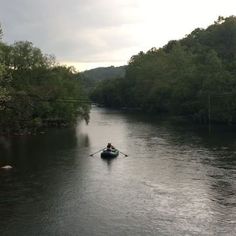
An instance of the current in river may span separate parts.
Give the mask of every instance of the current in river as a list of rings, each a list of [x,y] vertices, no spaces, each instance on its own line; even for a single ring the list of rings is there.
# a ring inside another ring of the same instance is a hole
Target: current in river
[[[0,137],[0,164],[11,164],[14,168],[10,170],[0,170],[0,236],[64,235],[101,236],[110,235],[114,236],[163,235],[236,235],[236,133],[234,127],[212,127],[210,134],[207,127],[187,124],[167,119],[123,112],[101,108],[93,107],[89,124],[80,121],[76,127],[72,128],[54,129],[40,135],[5,138]],[[106,146],[109,141],[122,152],[118,157],[110,161],[101,159],[100,154],[90,155]]]

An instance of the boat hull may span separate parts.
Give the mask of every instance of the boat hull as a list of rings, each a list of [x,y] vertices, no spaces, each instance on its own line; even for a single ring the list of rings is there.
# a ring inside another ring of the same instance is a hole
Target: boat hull
[[[114,158],[118,156],[119,155],[119,151],[118,150],[112,151],[104,150],[101,154],[101,158],[105,158],[109,159],[110,158]]]

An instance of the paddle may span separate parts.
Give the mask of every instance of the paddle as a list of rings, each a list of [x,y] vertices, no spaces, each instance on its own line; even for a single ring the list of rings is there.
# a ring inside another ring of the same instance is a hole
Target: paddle
[[[102,151],[103,150],[105,149],[103,147],[102,149],[94,153],[90,154],[90,156],[92,156],[97,153]]]
[[[119,150],[120,153],[127,157],[128,157],[128,155],[120,151]]]

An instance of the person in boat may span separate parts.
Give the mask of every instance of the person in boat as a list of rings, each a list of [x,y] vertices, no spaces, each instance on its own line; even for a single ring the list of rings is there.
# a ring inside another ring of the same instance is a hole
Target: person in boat
[[[107,146],[107,150],[110,151],[114,151],[115,149],[115,147],[110,143],[108,143]]]

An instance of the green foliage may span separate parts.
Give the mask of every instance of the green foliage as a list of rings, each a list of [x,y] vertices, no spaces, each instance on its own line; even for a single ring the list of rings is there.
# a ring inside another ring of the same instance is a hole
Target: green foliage
[[[0,23],[0,40],[1,40],[3,36],[3,33],[2,28]]]
[[[5,64],[4,63],[4,50],[5,46],[1,41],[0,44],[0,111],[4,110],[5,108],[5,104],[11,100],[11,97],[9,93],[10,88],[9,84],[10,82],[10,78],[7,72],[7,68]],[[1,33],[1,27],[0,29],[0,35]]]
[[[78,116],[88,121],[89,117],[89,102],[81,86],[80,82],[77,78],[78,76],[71,67],[58,66],[55,62],[55,58],[51,56],[43,54],[40,49],[34,47],[32,42],[17,42],[10,46],[0,42],[0,133],[22,133],[34,131],[43,126],[57,125],[58,126],[72,124],[77,120]]]
[[[105,81],[97,86],[93,93],[93,100],[108,106],[135,108],[140,109],[146,112],[165,112],[188,116],[205,123],[209,118],[209,108],[211,113],[211,120],[218,122],[236,122],[236,95],[235,91],[236,85],[236,17],[232,16],[227,18],[219,17],[217,21],[206,29],[196,29],[184,38],[177,41],[171,41],[161,49],[152,48],[147,53],[141,52],[134,56],[132,56],[126,69],[126,78],[115,81]],[[210,96],[210,105],[208,100]]]
[[[91,98],[101,104],[105,104],[110,107],[120,107],[124,104],[122,104],[123,101],[121,97],[122,89],[123,91],[122,85],[124,84],[120,81],[124,79],[106,79],[108,80],[101,81],[96,87],[96,88],[91,95]],[[112,99],[110,99],[111,97],[112,95]]]
[[[82,78],[85,78],[97,81],[114,78],[123,78],[125,75],[125,66],[116,67],[112,66],[108,67],[101,67],[85,71],[80,74]]]

